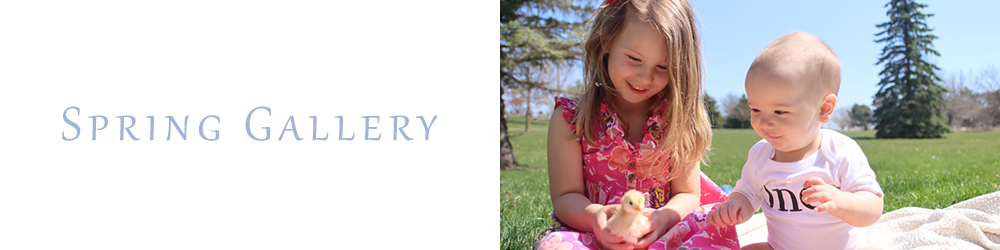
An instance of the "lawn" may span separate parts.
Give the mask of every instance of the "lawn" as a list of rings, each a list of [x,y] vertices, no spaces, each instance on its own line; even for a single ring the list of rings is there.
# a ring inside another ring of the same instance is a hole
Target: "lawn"
[[[874,131],[851,131],[843,133],[856,139],[865,152],[882,188],[886,194],[884,211],[888,212],[903,207],[943,208],[960,201],[991,192],[1000,191],[1000,156],[1000,132],[952,133],[941,139],[874,139]],[[502,249],[530,249],[551,225],[550,213],[552,209],[549,196],[545,146],[547,122],[532,123],[530,131],[524,132],[524,120],[510,119],[507,124],[517,161],[523,166],[500,172],[500,240]],[[713,147],[709,155],[709,166],[703,166],[702,170],[720,185],[726,184],[733,185],[738,179],[749,148],[761,138],[751,130],[718,129],[713,131]]]

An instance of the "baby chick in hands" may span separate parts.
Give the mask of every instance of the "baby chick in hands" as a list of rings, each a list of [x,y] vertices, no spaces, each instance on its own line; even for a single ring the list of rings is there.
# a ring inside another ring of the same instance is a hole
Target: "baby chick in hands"
[[[623,237],[625,242],[633,244],[637,243],[638,239],[642,237],[649,227],[648,222],[649,218],[642,211],[645,204],[645,199],[642,193],[635,190],[629,190],[623,195],[620,207],[608,221],[607,227],[612,235]]]

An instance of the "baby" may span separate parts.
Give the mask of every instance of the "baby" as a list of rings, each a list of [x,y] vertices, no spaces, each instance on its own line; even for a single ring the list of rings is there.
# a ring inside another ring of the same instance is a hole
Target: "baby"
[[[752,64],[747,74],[745,84],[753,129],[762,139],[751,148],[740,179],[728,200],[717,207],[708,217],[709,223],[718,226],[730,226],[747,221],[761,206],[767,221],[768,241],[744,246],[744,249],[851,249],[868,248],[865,228],[878,220],[883,210],[883,193],[863,151],[854,140],[835,131],[822,129],[822,125],[830,120],[835,108],[840,82],[840,62],[830,48],[818,38],[805,33],[794,32],[776,39],[766,46]]]

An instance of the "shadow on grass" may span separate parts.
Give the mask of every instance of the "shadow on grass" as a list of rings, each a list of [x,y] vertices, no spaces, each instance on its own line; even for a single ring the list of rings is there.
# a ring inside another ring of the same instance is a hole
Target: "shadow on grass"
[[[514,172],[521,171],[537,171],[546,172],[547,170],[547,166],[537,166],[526,164],[521,164],[516,167],[501,169],[501,171],[510,171]]]
[[[871,136],[864,136],[862,137],[851,137],[852,139],[857,140],[895,140],[893,139],[900,140],[904,140],[915,139],[920,140],[927,139],[925,140],[942,139],[948,139],[947,135],[942,137],[924,138],[879,138]]]

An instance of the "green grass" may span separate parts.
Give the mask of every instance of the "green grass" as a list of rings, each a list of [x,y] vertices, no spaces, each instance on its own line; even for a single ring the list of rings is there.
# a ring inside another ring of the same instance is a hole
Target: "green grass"
[[[762,138],[752,131],[754,130],[734,129],[713,129],[713,141],[708,156],[708,166],[702,166],[702,171],[719,185],[728,184],[733,186],[740,177],[741,171],[747,158],[747,154],[752,146]]]
[[[520,166],[516,169],[524,170],[529,169],[539,170],[538,169],[547,169],[547,158],[546,149],[547,141],[548,121],[533,121],[530,126],[527,132],[524,131],[525,127],[524,117],[510,117],[507,119],[508,131],[508,135],[513,146],[515,159]]]
[[[850,131],[844,133],[857,141],[864,151],[885,193],[885,212],[905,207],[943,208],[960,201],[991,192],[1000,191],[1000,157],[996,152],[1000,151],[1000,132],[962,133],[951,133],[941,139],[874,139],[874,131]],[[522,132],[525,124],[523,119],[514,121],[508,120],[508,133],[512,135],[515,156],[519,163],[528,165],[500,172],[501,249],[531,249],[552,222],[549,214],[552,210],[549,196],[545,146],[547,123],[532,123],[530,132]],[[715,129],[713,133],[713,141],[709,165],[701,169],[718,184],[734,185],[739,176],[749,148],[761,138],[751,130]]]
[[[531,249],[537,241],[543,237],[546,229],[550,228],[553,222],[550,215],[552,208],[549,194],[547,173],[543,171],[506,170],[500,172],[500,218],[501,249]]]
[[[874,131],[844,133],[856,139],[865,152],[870,164],[878,177],[879,182],[885,193],[886,212],[907,206],[913,206],[929,208],[942,208],[961,201],[984,194],[1000,190],[1000,157],[996,153],[1000,148],[1000,132],[984,132],[952,133],[941,139],[874,139]]]

